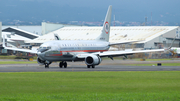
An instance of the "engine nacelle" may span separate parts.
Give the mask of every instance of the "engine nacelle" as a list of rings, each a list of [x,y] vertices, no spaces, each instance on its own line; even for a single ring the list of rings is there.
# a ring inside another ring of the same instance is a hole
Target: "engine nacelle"
[[[45,65],[45,61],[44,61],[39,58],[37,58],[37,60],[38,64],[43,65]]]
[[[100,64],[102,60],[99,56],[94,55],[90,55],[86,57],[85,60],[86,65],[99,65]]]

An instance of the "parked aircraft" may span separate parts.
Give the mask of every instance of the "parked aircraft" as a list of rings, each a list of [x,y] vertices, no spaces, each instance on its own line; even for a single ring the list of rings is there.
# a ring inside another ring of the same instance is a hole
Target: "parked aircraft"
[[[45,68],[49,68],[49,66],[52,62],[57,61],[62,61],[59,63],[59,67],[62,68],[62,67],[66,68],[67,66],[67,61],[85,61],[85,63],[87,66],[87,68],[91,68],[89,67],[95,68],[95,66],[100,64],[102,60],[101,58],[104,57],[108,57],[112,59],[113,59],[114,56],[124,56],[133,54],[138,53],[153,52],[164,51],[164,49],[149,50],[133,51],[108,51],[111,45],[121,44],[123,43],[113,43],[113,44],[109,42],[110,27],[111,19],[112,6],[109,6],[103,25],[102,31],[100,35],[100,36],[97,37],[96,40],[86,41],[78,40],[80,41],[70,40],[72,41],[66,40],[60,40],[60,39],[56,34],[55,36],[57,40],[51,41],[50,41],[43,43],[37,51],[29,50],[14,48],[10,48],[5,46],[5,42],[3,38],[3,47],[6,49],[12,50],[25,52],[34,53],[38,55],[37,62],[42,65],[45,65]]]

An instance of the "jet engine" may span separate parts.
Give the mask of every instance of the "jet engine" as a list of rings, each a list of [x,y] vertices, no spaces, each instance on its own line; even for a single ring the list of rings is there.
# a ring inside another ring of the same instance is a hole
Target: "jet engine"
[[[43,65],[45,65],[45,61],[44,61],[39,58],[37,58],[37,60],[38,64]]]
[[[100,64],[102,60],[99,56],[94,55],[90,55],[86,57],[85,60],[86,65],[99,65]]]

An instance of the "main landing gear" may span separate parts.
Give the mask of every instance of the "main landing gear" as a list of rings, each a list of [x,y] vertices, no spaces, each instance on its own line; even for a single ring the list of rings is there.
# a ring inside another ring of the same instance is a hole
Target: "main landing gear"
[[[59,67],[62,68],[62,67],[67,68],[67,62],[65,61],[63,61],[59,63]],[[52,63],[50,62],[51,63],[47,63],[43,64],[45,65],[45,68],[49,68],[49,65]],[[95,68],[95,65],[87,65],[87,68]]]
[[[63,61],[59,63],[59,67],[62,68],[62,67],[67,68],[67,62]]]
[[[59,67],[62,68],[62,67],[67,68],[67,62],[63,61],[59,63]],[[52,63],[45,63],[44,66],[45,64],[45,68],[49,68],[49,65]]]
[[[87,65],[87,68],[91,68],[89,67],[95,68],[95,65]]]

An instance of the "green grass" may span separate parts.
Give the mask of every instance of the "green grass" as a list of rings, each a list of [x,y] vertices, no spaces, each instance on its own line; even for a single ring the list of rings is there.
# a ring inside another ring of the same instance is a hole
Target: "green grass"
[[[37,61],[0,61],[0,64],[32,64],[37,63]]]
[[[6,56],[8,55],[0,55],[0,59],[16,59],[17,56],[12,55]]]
[[[156,100],[161,101],[176,101],[180,100],[180,71],[152,71],[148,72],[140,71],[126,71],[124,72],[39,72],[5,73],[0,73],[0,101],[47,101],[51,100],[58,101],[62,100],[65,101],[117,101],[121,100],[122,101],[126,100],[133,101],[145,100],[152,101]]]

